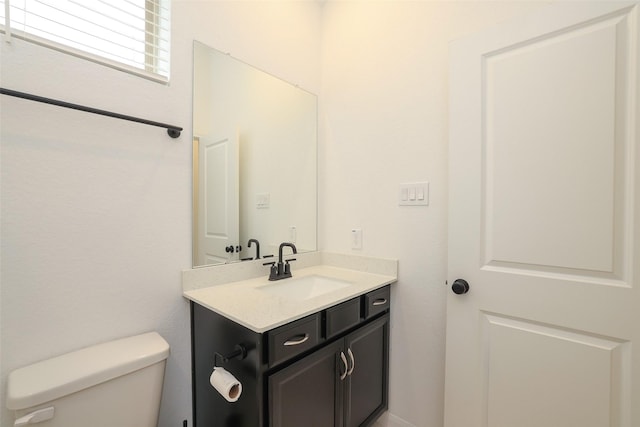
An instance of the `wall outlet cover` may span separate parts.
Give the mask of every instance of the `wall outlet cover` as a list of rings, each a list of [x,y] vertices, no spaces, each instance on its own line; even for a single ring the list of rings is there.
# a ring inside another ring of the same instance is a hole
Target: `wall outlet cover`
[[[351,248],[354,249],[362,249],[362,229],[352,229],[351,232]]]

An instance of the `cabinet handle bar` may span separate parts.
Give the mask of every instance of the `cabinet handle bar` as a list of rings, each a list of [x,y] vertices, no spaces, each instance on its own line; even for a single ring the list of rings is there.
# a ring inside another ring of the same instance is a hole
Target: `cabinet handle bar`
[[[286,341],[283,345],[286,346],[292,346],[299,345],[305,342],[309,339],[309,335],[305,333],[304,335],[298,335],[293,337]]]
[[[351,367],[346,374],[350,376],[353,372],[355,367],[355,359],[353,354],[350,348],[348,348],[347,351],[349,356],[351,360]]]
[[[340,379],[341,381],[345,379],[348,373],[348,365],[344,352],[340,352],[340,356],[344,365],[344,373],[340,375]]]
[[[380,299],[376,299],[373,303],[373,306],[378,306],[383,305],[387,303],[387,299],[385,298],[378,298]]]

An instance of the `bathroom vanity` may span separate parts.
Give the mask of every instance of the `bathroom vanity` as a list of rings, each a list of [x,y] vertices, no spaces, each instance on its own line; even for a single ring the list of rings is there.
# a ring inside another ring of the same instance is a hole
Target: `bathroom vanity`
[[[323,265],[294,270],[294,278],[269,283],[264,277],[184,291],[191,307],[193,397],[195,427],[332,427],[370,426],[387,407],[388,395],[390,284],[396,281],[396,276]],[[237,401],[229,402],[211,385],[210,380],[214,365],[227,369],[242,385],[242,393]]]

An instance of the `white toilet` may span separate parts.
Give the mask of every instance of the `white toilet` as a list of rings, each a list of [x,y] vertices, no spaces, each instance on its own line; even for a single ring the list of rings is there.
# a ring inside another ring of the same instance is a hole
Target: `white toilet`
[[[158,333],[153,332],[108,342],[79,350],[21,368],[10,373],[7,382],[7,408],[15,411],[14,427],[34,425],[38,427],[156,427],[157,423],[166,361],[169,354],[169,345]]]

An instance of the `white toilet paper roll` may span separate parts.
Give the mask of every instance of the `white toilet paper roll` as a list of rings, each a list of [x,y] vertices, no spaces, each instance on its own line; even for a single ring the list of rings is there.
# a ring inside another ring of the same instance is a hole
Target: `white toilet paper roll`
[[[242,392],[242,385],[231,373],[220,367],[215,367],[210,377],[210,384],[229,402],[236,402],[239,398]]]

